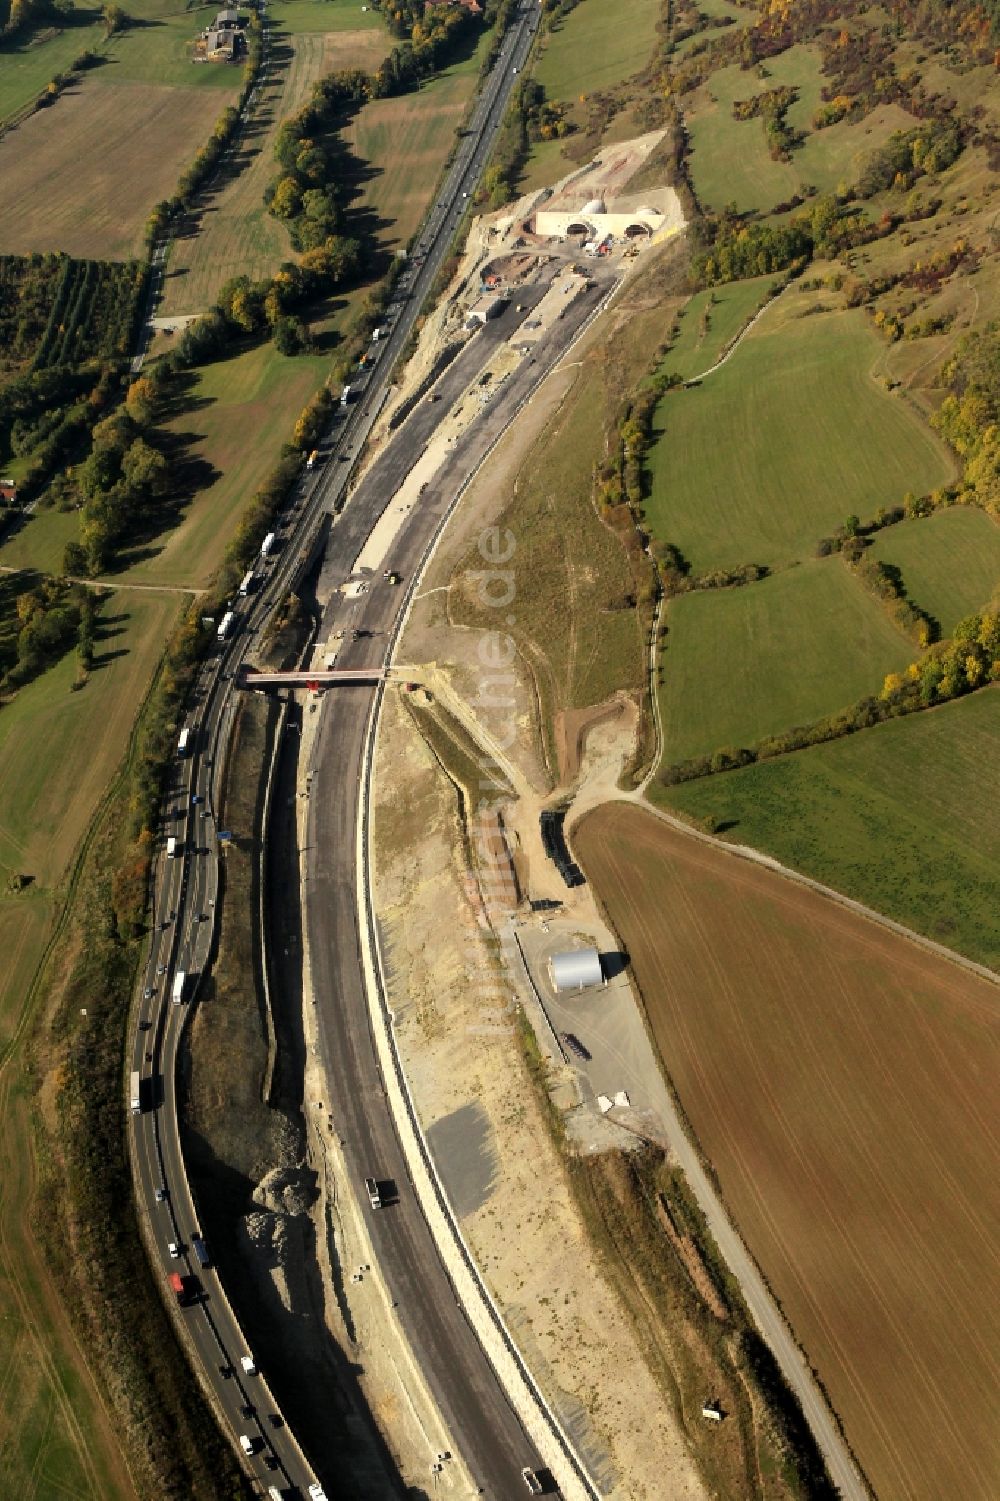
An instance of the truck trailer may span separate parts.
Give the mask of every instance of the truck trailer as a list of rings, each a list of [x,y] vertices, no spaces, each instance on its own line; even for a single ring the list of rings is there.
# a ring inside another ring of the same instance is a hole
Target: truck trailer
[[[260,557],[265,558],[269,556],[274,547],[276,539],[276,533],[272,531],[265,536],[260,548]]]
[[[175,975],[172,990],[172,1002],[179,1005],[183,1002],[186,983],[186,972],[180,969]]]
[[[180,732],[177,747],[177,752],[179,756],[183,757],[187,754],[189,747],[191,735],[191,731],[189,727],[185,726]]]
[[[230,635],[235,622],[235,613],[230,610],[225,612],[221,620],[217,629],[217,638],[220,643],[226,641]]]
[[[255,582],[254,570],[251,568],[244,576],[240,584],[238,592],[241,597],[245,598],[251,593]]]
[[[176,836],[169,836],[166,845],[166,853],[168,858],[175,858],[178,852],[178,840]]]
[[[140,1114],[142,1109],[141,1096],[141,1077],[139,1071],[135,1070],[131,1072],[130,1081],[130,1103],[131,1113],[134,1115]]]

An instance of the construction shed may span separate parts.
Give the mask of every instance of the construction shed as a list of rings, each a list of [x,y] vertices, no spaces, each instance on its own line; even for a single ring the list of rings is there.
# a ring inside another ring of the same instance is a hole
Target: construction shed
[[[484,325],[488,321],[498,316],[503,310],[506,304],[506,298],[491,291],[482,296],[472,307],[468,316],[467,325]]]
[[[557,993],[604,985],[604,974],[597,949],[589,948],[554,954],[549,963],[551,981]]]

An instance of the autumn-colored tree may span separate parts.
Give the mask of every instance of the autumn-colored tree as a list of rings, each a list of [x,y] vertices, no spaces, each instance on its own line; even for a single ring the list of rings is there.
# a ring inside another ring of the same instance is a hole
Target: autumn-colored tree
[[[131,384],[127,393],[125,405],[129,416],[139,426],[146,426],[151,422],[155,406],[156,394],[152,383],[147,377],[140,377]]]
[[[105,34],[109,37],[126,29],[130,22],[130,18],[121,6],[113,3],[108,3],[103,7],[102,16],[105,27]]]

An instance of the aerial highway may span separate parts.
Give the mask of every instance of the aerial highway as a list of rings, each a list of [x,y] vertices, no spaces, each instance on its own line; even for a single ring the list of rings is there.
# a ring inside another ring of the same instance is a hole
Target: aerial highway
[[[243,1366],[254,1362],[214,1265],[203,1265],[192,1244],[201,1227],[183,1156],[176,1092],[179,1053],[184,1026],[212,952],[219,881],[219,844],[214,812],[219,803],[217,777],[235,710],[235,676],[266,619],[294,585],[331,514],[342,506],[353,463],[371,431],[392,370],[449,248],[486,161],[510,91],[528,54],[538,22],[538,6],[522,5],[478,99],[412,257],[398,281],[388,334],[378,347],[376,362],[353,383],[358,401],[336,415],[330,434],[334,459],[318,474],[304,474],[278,527],[281,546],[259,562],[260,589],[236,610],[235,630],[201,666],[188,716],[189,749],[178,761],[164,811],[164,835],[176,841],[174,855],[162,854],[156,863],[151,940],[129,1063],[129,1075],[139,1080],[139,1109],[133,1113],[131,1140],[133,1177],[154,1265],[167,1288],[172,1274],[187,1279],[179,1312],[188,1349],[235,1446],[243,1435],[246,1468],[259,1484],[294,1487],[304,1495],[317,1478],[273,1400],[264,1373]],[[514,1420],[482,1354],[466,1403],[481,1400],[509,1430]],[[515,1468],[503,1442],[492,1442],[479,1465],[492,1495],[507,1496]],[[352,501],[341,519],[356,554],[376,516],[363,517]],[[519,1434],[517,1469],[535,1459]],[[475,1340],[454,1311],[449,1317],[471,1349]],[[446,1340],[457,1334],[444,1318],[439,1336]],[[185,976],[181,1000],[171,999],[179,975]],[[489,1415],[474,1426],[481,1438],[490,1426]]]

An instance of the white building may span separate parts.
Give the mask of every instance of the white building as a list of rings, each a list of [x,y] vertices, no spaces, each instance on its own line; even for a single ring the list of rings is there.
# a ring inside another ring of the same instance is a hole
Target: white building
[[[596,949],[588,948],[553,955],[549,962],[550,979],[556,992],[564,992],[599,986],[605,983],[600,957]]]

